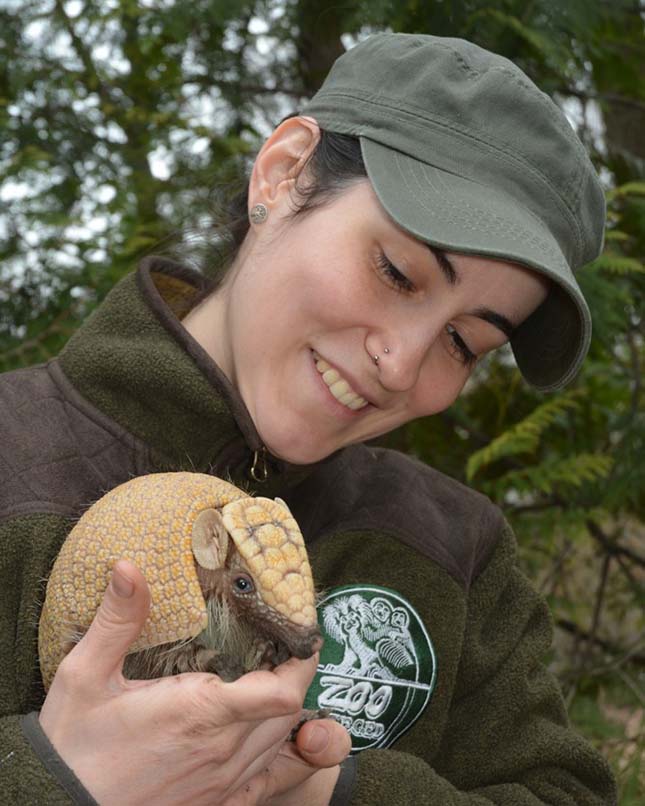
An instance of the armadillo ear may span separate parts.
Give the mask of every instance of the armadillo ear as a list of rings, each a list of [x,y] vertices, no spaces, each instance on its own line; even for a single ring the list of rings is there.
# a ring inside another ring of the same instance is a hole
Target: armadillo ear
[[[195,558],[200,566],[209,570],[214,570],[223,566],[225,562],[229,544],[229,536],[218,510],[210,508],[202,511],[195,519],[192,531],[192,550]]]

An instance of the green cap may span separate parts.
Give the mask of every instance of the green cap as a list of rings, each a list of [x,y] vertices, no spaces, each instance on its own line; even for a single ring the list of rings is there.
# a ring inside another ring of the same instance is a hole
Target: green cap
[[[462,39],[387,33],[370,36],[337,59],[320,90],[302,110],[326,130],[359,137],[368,175],[383,207],[398,224],[423,241],[448,250],[509,260],[533,268],[553,281],[546,301],[515,330],[510,342],[518,365],[528,382],[544,392],[562,387],[575,376],[589,348],[592,318],[573,271],[596,257],[602,250],[605,214],[605,196],[587,153],[560,109],[512,62]]]

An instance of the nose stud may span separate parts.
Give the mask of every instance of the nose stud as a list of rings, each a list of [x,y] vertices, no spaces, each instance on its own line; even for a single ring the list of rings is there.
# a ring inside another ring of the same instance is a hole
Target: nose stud
[[[374,363],[378,366],[379,360],[380,360],[380,356],[378,355],[374,355],[373,358]],[[385,347],[383,351],[385,354],[389,354],[390,351],[388,347]]]

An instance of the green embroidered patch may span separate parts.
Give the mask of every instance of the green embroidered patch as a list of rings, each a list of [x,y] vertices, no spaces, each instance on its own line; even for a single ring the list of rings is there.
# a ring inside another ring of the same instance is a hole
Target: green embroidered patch
[[[315,709],[326,708],[351,733],[353,753],[366,749],[389,747],[417,720],[429,702],[436,680],[436,658],[431,640],[416,610],[396,591],[378,586],[352,585],[332,589],[318,605],[318,621],[325,641],[316,675],[305,700],[305,708]]]

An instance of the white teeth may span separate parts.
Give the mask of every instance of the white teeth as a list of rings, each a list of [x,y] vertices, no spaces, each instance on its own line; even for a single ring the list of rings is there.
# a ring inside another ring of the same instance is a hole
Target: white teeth
[[[353,391],[349,383],[334,369],[325,361],[319,358],[315,351],[313,354],[317,369],[331,392],[338,401],[352,410],[357,410],[367,405],[368,401]]]
[[[350,391],[350,386],[346,381],[342,380],[338,380],[332,384],[328,384],[329,388],[337,399],[339,400]]]

